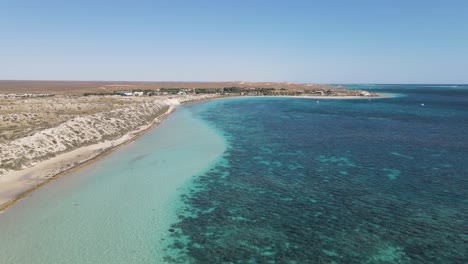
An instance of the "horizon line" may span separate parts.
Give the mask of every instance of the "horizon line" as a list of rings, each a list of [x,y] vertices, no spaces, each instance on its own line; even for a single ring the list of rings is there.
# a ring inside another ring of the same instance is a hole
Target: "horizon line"
[[[175,80],[167,81],[152,81],[118,80],[84,80],[62,79],[4,79],[0,79],[0,82],[5,81],[20,81],[43,82],[114,82],[137,83],[238,83],[242,82],[247,83],[278,83],[301,84],[308,84],[331,85],[468,85],[468,83],[435,83],[413,82],[409,83],[391,82],[386,83],[382,82],[375,83],[367,82],[341,82],[343,83],[335,82],[303,82],[281,81],[248,81],[242,80],[210,81],[173,81]]]

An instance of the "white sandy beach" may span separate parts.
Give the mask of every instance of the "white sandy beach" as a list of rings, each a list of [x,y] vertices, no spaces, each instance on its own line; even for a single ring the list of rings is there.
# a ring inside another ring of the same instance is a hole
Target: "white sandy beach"
[[[122,109],[112,115],[126,115],[124,119],[119,120],[115,118],[110,119],[106,117],[105,113],[90,116],[80,117],[70,120],[55,127],[46,129],[35,134],[8,142],[0,144],[0,160],[18,160],[27,157],[30,161],[17,170],[0,169],[0,211],[6,209],[31,191],[66,173],[83,165],[113,150],[117,147],[132,141],[147,130],[159,124],[181,103],[210,99],[217,96],[211,95],[203,95],[199,96],[186,95],[168,98],[157,99],[151,104],[142,104],[140,108]],[[112,139],[107,139],[104,133],[115,134],[122,122],[133,123],[133,129],[118,138]],[[149,112],[148,116],[161,109],[168,109],[163,113],[149,122],[135,122],[141,116],[145,118],[143,111]],[[88,138],[98,138],[98,142],[90,145],[85,143]],[[79,146],[67,151],[69,142],[75,142]],[[96,132],[95,125],[90,120],[98,120],[100,128]],[[70,127],[75,127],[78,130],[70,131]],[[31,146],[34,151],[31,153]],[[80,131],[77,135],[75,131]],[[45,154],[48,158],[44,159]],[[79,145],[80,141],[83,146]]]
[[[376,92],[377,96],[323,96],[307,95],[291,96],[285,95],[271,96],[250,96],[252,97],[269,97],[273,98],[277,97],[292,98],[296,98],[315,99],[319,99],[330,100],[337,99],[341,100],[346,99],[377,99],[392,98],[396,97],[396,95],[388,93],[377,93]]]

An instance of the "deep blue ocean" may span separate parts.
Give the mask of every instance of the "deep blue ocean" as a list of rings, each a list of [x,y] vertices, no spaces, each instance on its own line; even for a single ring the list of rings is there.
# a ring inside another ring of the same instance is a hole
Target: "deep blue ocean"
[[[173,242],[167,250],[166,261],[174,263],[448,263],[468,263],[468,86],[456,85],[356,85],[349,88],[397,94],[395,98],[375,99],[338,100],[262,97],[219,100],[187,106],[196,116],[206,121],[227,139],[228,146],[222,158],[208,171],[198,175],[182,197],[183,205],[179,213],[179,220],[170,230]]]

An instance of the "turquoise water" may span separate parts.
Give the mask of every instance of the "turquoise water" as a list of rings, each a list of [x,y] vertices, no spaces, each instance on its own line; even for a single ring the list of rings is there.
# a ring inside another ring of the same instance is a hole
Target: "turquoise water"
[[[62,178],[38,190],[0,216],[0,263],[372,263],[468,263],[468,165],[468,140],[468,86],[440,87],[433,85],[369,85],[350,88],[398,94],[394,99],[325,100],[292,98],[241,98],[218,100],[182,107],[161,126],[133,143],[84,169]]]
[[[381,86],[365,86],[370,91],[396,93],[400,97],[383,99],[343,100],[319,100],[280,98],[244,98],[210,102],[197,114],[223,132],[228,141],[228,147],[223,159],[214,167],[194,180],[195,191],[183,198],[186,216],[182,215],[174,227],[172,249],[180,249],[180,254],[171,253],[166,259],[174,263],[428,263],[468,263],[468,139],[468,87],[409,86],[405,85]]]
[[[202,172],[220,156],[225,149],[225,141],[202,121],[194,118],[189,110],[182,108],[175,112],[158,128],[149,132],[136,141],[122,148],[99,161],[79,171],[72,173],[41,188],[0,215],[0,263],[162,263],[163,252],[167,246],[164,239],[169,233],[170,224],[178,220],[174,210],[178,207],[179,196],[183,188],[194,174]]]

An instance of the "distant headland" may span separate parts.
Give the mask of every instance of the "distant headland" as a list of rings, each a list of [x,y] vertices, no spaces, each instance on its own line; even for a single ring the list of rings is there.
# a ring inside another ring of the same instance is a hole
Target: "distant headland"
[[[117,94],[124,95],[151,95],[186,94],[207,94],[230,95],[287,95],[291,96],[298,95],[329,96],[375,96],[377,95],[365,91],[357,90],[348,90],[344,86],[320,84],[310,84],[286,82],[244,82],[240,81],[226,82],[138,82],[116,81],[50,81],[18,80],[0,80],[0,95],[7,96],[22,95],[38,96],[57,95],[113,95]]]

